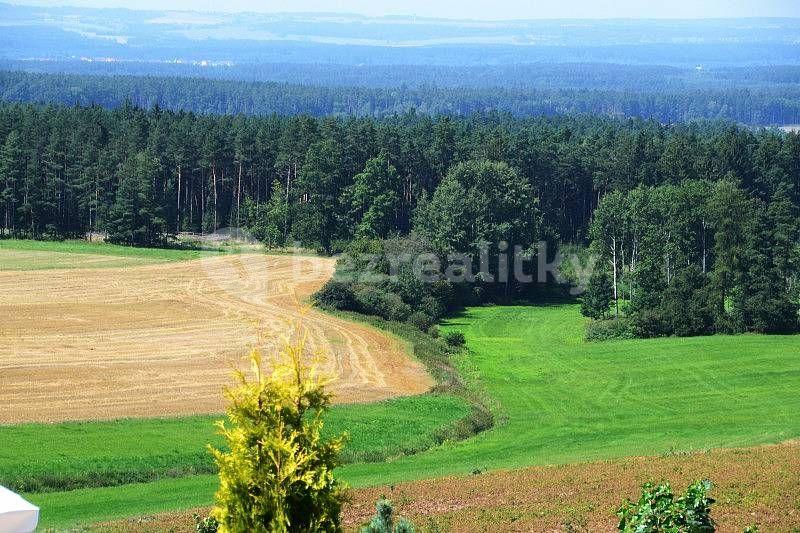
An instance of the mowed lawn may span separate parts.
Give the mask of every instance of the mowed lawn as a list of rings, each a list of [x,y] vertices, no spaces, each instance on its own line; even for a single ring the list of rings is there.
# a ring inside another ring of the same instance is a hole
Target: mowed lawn
[[[459,362],[464,372],[474,376],[496,405],[498,425],[491,430],[463,442],[445,444],[419,454],[381,463],[348,465],[340,469],[340,476],[356,487],[453,474],[464,475],[479,470],[574,462],[633,455],[657,455],[675,452],[776,442],[800,437],[800,336],[741,336],[586,343],[582,341],[583,322],[576,304],[474,308],[449,321],[443,329],[464,331],[470,353]],[[207,475],[149,483],[30,496],[33,501],[41,505],[43,525],[66,525],[210,504],[216,479]]]
[[[100,242],[89,242],[84,240],[44,241],[5,239],[0,239],[0,270],[29,270],[75,268],[117,268],[172,261],[195,259],[219,253],[215,251],[184,249],[154,248],[143,248],[117,245]]]

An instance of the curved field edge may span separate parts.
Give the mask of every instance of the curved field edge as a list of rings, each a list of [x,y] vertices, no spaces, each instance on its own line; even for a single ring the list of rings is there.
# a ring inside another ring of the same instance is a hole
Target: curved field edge
[[[437,382],[435,389],[424,395],[398,398],[369,404],[334,405],[327,420],[326,431],[333,435],[347,430],[351,437],[343,455],[344,466],[339,469],[346,480],[350,463],[389,462],[472,436],[492,426],[493,416],[480,389],[462,377],[454,361],[463,358],[463,352],[451,352],[443,343],[409,325],[353,313],[331,312],[342,318],[359,322],[396,338],[413,357],[424,363]],[[200,466],[187,462],[182,469],[170,463],[170,454],[145,459],[157,461],[166,458],[168,467],[162,469],[133,471],[132,475],[143,478],[125,482],[125,475],[118,470],[106,476],[101,470],[83,479],[80,475],[82,464],[73,462],[56,477],[44,476],[38,492],[25,492],[28,499],[41,505],[41,526],[60,528],[86,524],[110,518],[139,514],[139,504],[146,513],[179,508],[187,501],[193,506],[207,504],[217,487],[217,476],[203,473],[213,471],[213,466],[203,461]],[[26,439],[29,445],[56,435],[41,435],[42,431],[76,433],[75,447],[84,446],[87,427],[92,429],[100,449],[108,442],[108,427],[123,432],[120,438],[136,438],[140,441],[128,441],[135,450],[141,450],[143,431],[136,431],[135,425],[190,425],[193,435],[173,434],[190,439],[192,445],[207,441],[196,437],[197,422],[205,422],[207,426],[220,416],[171,419],[130,419],[106,422],[39,424],[0,427],[0,437],[6,429],[12,434],[18,427],[33,430]],[[61,450],[53,464],[63,463],[65,455],[76,450]],[[72,490],[55,491],[58,485],[74,482]],[[141,464],[142,457],[125,458],[134,465]],[[149,494],[151,489],[161,495],[154,499],[140,494]],[[21,456],[14,454],[12,463],[17,465]],[[71,503],[62,506],[59,502],[62,497]],[[101,464],[107,464],[109,457],[100,457]],[[52,467],[39,465],[44,473]],[[41,456],[32,449],[32,458]],[[0,473],[4,465],[0,455]],[[172,454],[180,453],[173,445]],[[196,458],[201,455],[196,453],[189,456]],[[119,457],[112,458],[119,465]],[[163,427],[157,434],[164,435]]]
[[[214,467],[204,444],[215,440],[212,421],[221,415],[123,419],[108,421],[65,422],[52,424],[24,424],[0,426],[0,440],[6,444],[0,452],[0,483],[24,492],[41,492],[88,487],[107,486],[213,472]],[[360,408],[354,405],[335,405],[328,424],[330,434],[350,430],[351,440],[343,455],[344,463],[378,461],[419,452],[452,438],[462,438],[472,433],[472,427],[465,422],[474,418],[470,403],[439,388],[439,393],[393,399]],[[58,257],[141,257],[160,260],[190,260],[200,258],[200,252],[192,250],[133,248],[81,241],[48,242],[16,240],[1,240],[0,259],[7,257],[8,251],[21,249]],[[421,344],[436,342],[429,337],[409,335],[408,328],[390,334],[366,320],[356,320],[382,336],[390,337],[414,359],[414,352],[427,354],[437,350],[421,347]],[[46,454],[37,453],[42,442],[50,443]],[[108,448],[109,441],[115,444],[113,449]],[[358,317],[343,317],[352,321]]]
[[[219,415],[189,417],[126,419],[111,421],[71,422],[52,424],[27,424],[0,426],[0,441],[7,443],[6,452],[0,451],[0,483],[21,492],[48,492],[139,483],[216,472],[206,443],[220,444],[213,427],[213,421],[224,417]],[[359,315],[336,313],[342,318],[355,321],[395,338],[411,356],[423,363],[436,378],[437,386],[428,394],[397,398],[374,403],[332,405],[324,431],[331,435],[349,432],[350,439],[342,455],[343,464],[379,462],[419,453],[446,442],[465,439],[491,426],[492,416],[473,387],[468,387],[449,360],[455,356],[442,343],[406,324],[392,323]],[[40,442],[51,443],[45,456],[39,453]]]
[[[175,418],[153,419],[126,419],[110,421],[0,426],[0,440],[4,445],[0,452],[0,484],[20,492],[47,492],[138,483],[217,472],[206,444],[223,445],[213,423],[224,415],[209,415]],[[415,397],[405,397],[369,404],[341,404],[332,406],[323,431],[325,435],[349,434],[348,444],[342,456],[343,463],[379,461],[414,453],[435,446],[452,425],[470,413],[469,405],[461,398],[444,394],[429,394]]]
[[[382,332],[312,310],[307,313],[300,302],[319,288],[333,272],[332,258],[293,257],[246,253],[129,268],[0,272],[0,309],[9,317],[0,324],[0,336],[7,341],[0,346],[0,365],[6,368],[0,380],[0,402],[10,407],[0,413],[0,423],[13,423],[181,416],[223,412],[223,387],[232,383],[231,369],[245,367],[242,356],[256,344],[269,354],[281,345],[281,337],[290,333],[295,324],[305,321],[310,348],[327,353],[320,369],[339,377],[331,387],[338,403],[362,403],[425,393],[435,384],[421,363],[407,357],[400,344]]]

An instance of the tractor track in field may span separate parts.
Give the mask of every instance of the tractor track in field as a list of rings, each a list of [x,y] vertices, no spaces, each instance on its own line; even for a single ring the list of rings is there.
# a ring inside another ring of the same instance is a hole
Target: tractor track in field
[[[223,411],[222,389],[231,382],[231,370],[244,364],[243,356],[257,344],[267,353],[277,347],[300,319],[308,334],[308,348],[328,354],[323,368],[338,378],[332,387],[338,402],[363,402],[426,392],[433,384],[422,364],[408,357],[400,341],[370,327],[304,308],[303,304],[333,273],[335,260],[308,256],[273,256],[249,254],[216,256],[196,260],[120,268],[79,268],[46,270],[0,271],[0,370],[0,423],[9,423],[181,415]]]

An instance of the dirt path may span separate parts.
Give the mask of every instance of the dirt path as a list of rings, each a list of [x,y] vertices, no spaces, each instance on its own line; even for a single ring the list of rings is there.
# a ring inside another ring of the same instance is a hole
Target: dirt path
[[[21,271],[0,272],[0,398],[0,423],[194,414],[222,411],[222,387],[230,381],[230,369],[243,363],[242,356],[258,341],[268,348],[278,343],[301,314],[301,304],[333,274],[334,260],[314,257],[252,255],[222,256],[191,261],[122,268]],[[371,401],[426,391],[433,383],[421,364],[408,358],[399,342],[374,329],[309,310],[304,319],[312,347],[329,353],[327,369],[340,377],[334,387],[339,402]],[[259,331],[267,333],[259,341]]]

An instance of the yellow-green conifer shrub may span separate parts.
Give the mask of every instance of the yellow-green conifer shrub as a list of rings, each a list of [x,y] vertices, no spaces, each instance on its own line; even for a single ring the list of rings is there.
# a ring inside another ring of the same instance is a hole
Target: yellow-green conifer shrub
[[[256,348],[251,354],[253,378],[249,378],[242,372],[236,372],[239,386],[226,390],[228,423],[221,421],[217,424],[228,445],[229,452],[211,448],[219,469],[220,485],[215,497],[216,505],[211,515],[218,520],[220,532],[280,532],[341,531],[340,510],[346,497],[345,487],[334,479],[333,471],[344,442],[344,436],[327,440],[320,438],[324,414],[329,406],[331,397],[325,387],[331,380],[318,372],[318,361],[306,364],[305,331],[298,327],[293,341],[287,341],[282,354],[268,374],[263,369],[261,352]]]

